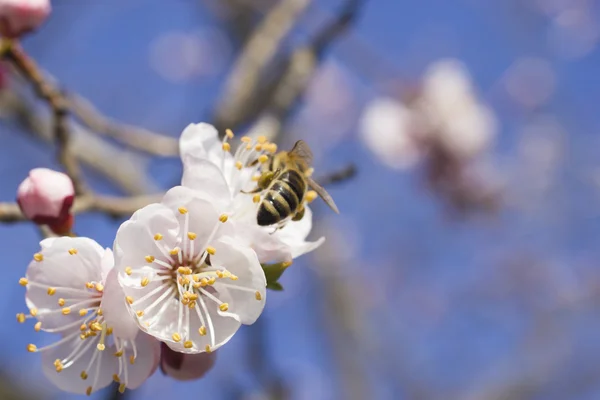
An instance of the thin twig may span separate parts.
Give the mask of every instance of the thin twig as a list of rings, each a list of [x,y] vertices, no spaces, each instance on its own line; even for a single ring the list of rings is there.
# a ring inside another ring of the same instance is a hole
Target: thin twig
[[[4,59],[12,63],[16,68],[30,83],[39,97],[48,103],[53,112],[54,124],[54,138],[56,142],[58,151],[58,160],[65,168],[66,172],[73,182],[76,193],[81,194],[85,192],[84,184],[81,178],[81,174],[79,166],[76,159],[72,154],[70,143],[70,133],[67,119],[68,109],[68,103],[59,91],[46,80],[34,60],[29,57],[18,43],[8,41],[3,43],[3,53]]]
[[[285,38],[292,29],[301,14],[309,4],[310,0],[283,0],[271,9],[254,31],[236,62],[234,67],[226,82],[224,92],[217,106],[217,112],[214,123],[219,127],[234,128],[251,116],[255,102],[253,98],[256,94],[262,78],[267,68],[275,58],[277,52]]]
[[[92,130],[100,134],[108,136],[134,149],[145,152],[149,154],[167,157],[177,156],[179,154],[178,141],[177,139],[151,131],[147,129],[117,122],[103,115],[91,102],[79,95],[74,93],[67,93],[66,97],[73,115]]]
[[[345,181],[352,178],[356,175],[357,171],[355,164],[351,163],[341,169],[327,174],[321,177],[316,179],[316,180],[320,185],[325,186]]]
[[[152,195],[120,198],[116,197],[89,195],[83,195],[76,198],[72,210],[73,214],[80,214],[86,212],[101,212],[114,217],[129,216],[137,210],[149,204],[161,201],[162,195]],[[11,223],[27,221],[27,219],[21,212],[16,203],[0,203],[0,222],[5,223]]]

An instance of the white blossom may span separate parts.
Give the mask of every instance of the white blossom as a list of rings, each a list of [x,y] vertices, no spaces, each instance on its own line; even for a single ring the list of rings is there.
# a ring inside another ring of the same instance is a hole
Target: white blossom
[[[160,355],[159,342],[141,332],[128,312],[122,290],[118,282],[111,249],[103,248],[93,240],[86,238],[59,237],[42,240],[40,252],[35,254],[27,270],[26,277],[20,279],[20,284],[27,287],[26,300],[30,315],[18,314],[17,318],[20,323],[30,318],[36,319],[35,330],[59,334],[61,339],[43,348],[30,343],[27,348],[31,352],[41,352],[43,369],[49,380],[62,390],[82,394],[89,394],[110,384],[113,380],[120,383],[120,391],[140,386],[156,369]]]
[[[266,279],[256,254],[253,250],[237,241],[233,236],[234,227],[225,214],[220,214],[210,202],[200,197],[197,192],[185,187],[179,186],[168,191],[160,204],[152,204],[139,210],[119,228],[114,245],[116,267],[131,311],[142,330],[164,342],[173,350],[189,354],[214,351],[228,341],[243,324],[252,324],[263,311],[266,295]]]
[[[299,221],[290,221],[281,229],[274,232],[272,227],[259,226],[256,219],[258,195],[247,194],[240,191],[249,191],[256,187],[260,165],[269,160],[269,155],[278,150],[274,143],[268,143],[264,137],[259,137],[254,141],[248,137],[242,137],[240,145],[232,155],[229,141],[234,135],[229,131],[222,141],[218,137],[218,132],[213,126],[205,123],[190,124],[183,132],[180,141],[180,151],[184,169],[182,180],[182,185],[196,191],[197,195],[207,200],[221,213],[226,215],[234,226],[237,242],[253,247],[261,262],[276,262],[289,261],[320,246],[325,238],[321,238],[314,242],[305,241],[312,228],[312,214],[309,207],[305,205],[305,216]],[[255,165],[249,166],[253,161],[257,161]]]
[[[369,150],[381,161],[386,165],[395,169],[404,169],[413,166],[421,157],[416,140],[416,133],[413,129],[413,115],[411,110],[399,101],[388,97],[375,98],[368,104],[363,112],[360,122],[360,130],[361,138]]]

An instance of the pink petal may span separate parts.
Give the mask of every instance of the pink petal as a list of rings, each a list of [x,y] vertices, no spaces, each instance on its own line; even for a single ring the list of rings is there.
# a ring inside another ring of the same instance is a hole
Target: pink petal
[[[183,354],[172,350],[163,343],[161,346],[161,369],[163,373],[177,380],[185,381],[202,378],[214,365],[216,358],[216,352],[196,354]]]

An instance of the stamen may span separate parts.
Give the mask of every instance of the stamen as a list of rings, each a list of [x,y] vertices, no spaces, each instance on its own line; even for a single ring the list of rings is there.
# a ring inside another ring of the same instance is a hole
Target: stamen
[[[267,155],[263,154],[258,157],[259,164],[260,163],[264,163],[268,161],[269,159],[269,157]]]
[[[205,347],[205,351],[208,353],[211,353],[212,351],[210,345],[207,344]]]
[[[77,252],[77,249],[73,248],[69,249],[68,251],[70,255],[73,255],[77,254],[78,250]]]
[[[34,329],[37,333],[38,332],[40,331],[42,326],[42,322],[40,321],[39,321],[34,325]]]
[[[113,381],[117,383],[120,383],[120,379],[118,375],[117,374],[113,374]]]
[[[132,274],[133,271],[131,266],[129,266],[125,267],[125,271],[124,269],[125,272],[128,276]]]
[[[33,255],[33,259],[37,262],[39,262],[43,261],[44,258],[42,254],[40,253],[36,253]]]
[[[187,213],[188,212],[187,208],[183,207],[179,207],[178,210],[182,215]]]
[[[151,263],[154,262],[155,258],[154,256],[150,255],[146,256],[145,255],[145,259],[147,263]]]
[[[56,288],[50,287],[47,290],[47,294],[51,296],[55,294],[56,292]]]
[[[156,241],[160,241],[163,237],[163,235],[159,233],[158,233],[154,235],[154,240]]]
[[[235,164],[235,168],[239,170],[241,170],[243,168],[243,164],[239,161],[236,161]]]
[[[228,139],[232,139],[234,136],[234,134],[231,129],[226,129],[226,133],[225,131],[226,136]]]
[[[142,278],[140,283],[142,287],[144,287],[148,285],[150,281],[148,277],[143,277],[145,278]]]
[[[205,326],[201,326],[198,331],[201,336],[205,336],[207,332],[206,328]]]
[[[227,311],[229,306],[228,307],[228,303],[224,303],[219,306],[219,307],[222,312],[226,312]]]
[[[253,203],[259,203],[261,199],[261,198],[260,194],[255,194],[253,197]]]
[[[82,317],[86,315],[87,315],[88,310],[86,309],[80,309],[79,311],[79,315]]]
[[[89,396],[91,395],[92,391],[92,387],[90,386],[86,388],[86,395]]]
[[[262,296],[260,292],[258,291],[256,291],[255,294],[255,299],[259,301],[262,300]]]
[[[122,383],[120,384],[118,389],[119,393],[123,394],[124,393],[126,388],[126,384],[124,383]]]
[[[253,140],[251,138],[247,136],[244,136],[240,138],[240,141],[244,143],[249,143]]]
[[[103,292],[104,288],[104,284],[103,286],[101,283],[96,283],[95,288],[98,292]]]
[[[26,319],[26,317],[24,313],[18,313],[16,316],[18,322],[20,323],[24,323]]]
[[[85,370],[81,372],[80,376],[82,380],[86,380],[88,377],[88,375],[86,371]]]
[[[19,279],[19,284],[23,286],[26,286],[28,283],[28,279],[24,277]]]
[[[195,240],[197,236],[197,234],[193,232],[188,232],[187,235],[190,240]]]
[[[131,305],[132,303],[133,305],[134,299],[130,296],[126,296],[126,299],[127,303]]]
[[[64,307],[62,310],[62,314],[65,315],[69,315],[71,311],[71,308],[69,307]]]
[[[58,300],[58,304],[61,308],[62,307],[65,305],[65,299],[63,298],[59,298]]]
[[[230,144],[225,142],[225,143],[222,144],[222,147],[223,151],[229,152],[231,149],[231,148]]]
[[[267,137],[263,135],[261,135],[257,137],[257,142],[260,144],[265,144],[267,141]]]
[[[205,303],[202,297],[200,295],[199,300],[203,310],[206,315],[207,320],[208,324],[207,324],[210,329],[211,344],[214,346],[215,342],[215,335],[214,328],[210,314],[209,314]],[[202,325],[204,325],[204,321],[201,317],[201,321]],[[198,312],[199,314],[199,309]]]
[[[189,341],[184,342],[184,348],[188,349],[193,347],[193,342],[188,340]]]
[[[30,315],[33,317],[37,316],[38,312],[39,311],[35,308],[32,308],[30,311]]]
[[[219,218],[219,221],[223,223],[227,222],[228,218],[229,217],[225,214],[221,214]]]
[[[206,249],[206,252],[211,255],[215,255],[216,253],[216,249],[214,247],[210,246],[209,245]]]

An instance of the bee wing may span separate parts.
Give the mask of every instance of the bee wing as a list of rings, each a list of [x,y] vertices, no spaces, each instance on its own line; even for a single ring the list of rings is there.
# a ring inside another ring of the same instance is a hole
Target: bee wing
[[[288,153],[288,156],[297,160],[301,160],[306,166],[306,168],[311,167],[313,159],[313,154],[311,150],[307,144],[302,140],[298,140],[293,147]]]
[[[307,176],[306,180],[307,179],[308,184],[311,188],[317,192],[317,193],[325,202],[335,213],[339,214],[339,211],[333,199],[321,185],[320,185],[311,178]]]

